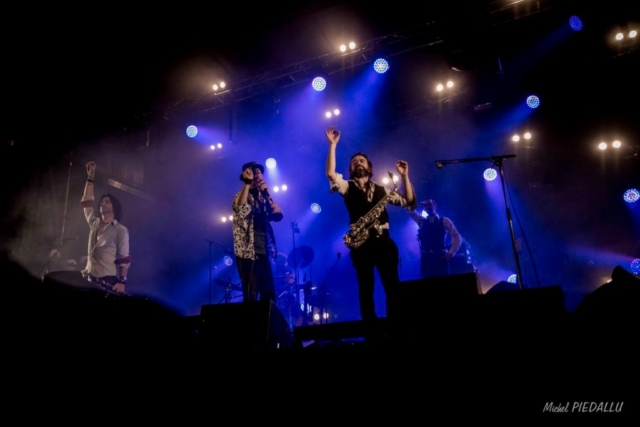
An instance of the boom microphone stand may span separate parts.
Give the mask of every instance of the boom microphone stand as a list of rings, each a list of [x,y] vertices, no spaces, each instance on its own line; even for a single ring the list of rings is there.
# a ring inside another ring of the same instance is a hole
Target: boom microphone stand
[[[517,155],[511,155],[491,156],[487,158],[475,158],[446,160],[436,160],[435,163],[438,169],[440,169],[448,164],[482,161],[489,161],[499,168],[502,189],[506,211],[507,220],[509,225],[512,245],[516,265],[518,288],[523,290],[523,278],[521,271],[520,263],[513,225],[511,214],[508,202],[504,177],[503,160],[507,158],[515,158]]]

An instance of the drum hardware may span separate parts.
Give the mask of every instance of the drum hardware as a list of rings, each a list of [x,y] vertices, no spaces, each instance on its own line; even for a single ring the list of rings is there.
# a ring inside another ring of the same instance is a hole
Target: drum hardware
[[[338,251],[336,261],[335,261],[322,284],[320,285],[317,293],[316,302],[319,313],[320,319],[320,323],[328,323],[328,313],[327,309],[330,299],[328,290],[327,281],[331,275],[341,257],[341,253]]]
[[[307,281],[306,274],[302,283],[299,282],[300,276],[300,269],[308,267],[313,262],[314,256],[314,252],[311,247],[304,245],[296,248],[295,234],[299,234],[300,230],[296,221],[291,222],[293,250],[289,254],[287,260],[288,264],[294,271],[293,273],[289,272],[284,276],[286,282],[284,291],[280,293],[278,298],[281,302],[281,308],[285,313],[289,315],[289,323],[293,331],[293,326],[298,326],[303,323],[307,324],[312,323],[312,316],[309,314],[313,308],[311,304],[313,298],[312,291],[318,288],[311,280]]]
[[[224,302],[225,303],[230,303],[232,299],[240,298],[243,294],[233,296],[231,292],[236,291],[242,292],[242,288],[241,284],[235,284],[230,281],[221,279],[214,279],[214,283],[219,285],[225,287],[225,293],[223,297],[219,302],[220,303]]]
[[[212,252],[214,244],[219,246],[224,249],[225,252],[229,254],[233,254],[233,251],[228,248],[224,245],[218,242],[211,240],[205,238],[204,240],[208,242],[209,248],[209,279],[208,286],[209,296],[208,301],[211,305],[211,289],[213,270],[212,272],[213,267],[213,263]]]

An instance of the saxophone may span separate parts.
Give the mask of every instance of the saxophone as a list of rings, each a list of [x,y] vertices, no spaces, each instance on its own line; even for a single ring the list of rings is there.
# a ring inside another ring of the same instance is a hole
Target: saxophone
[[[348,248],[352,249],[360,247],[369,237],[371,228],[377,232],[376,238],[382,235],[382,228],[379,222],[379,217],[390,200],[398,190],[398,188],[394,181],[391,172],[388,172],[391,179],[395,186],[393,190],[387,194],[368,212],[364,215],[355,223],[350,225],[349,229],[343,238],[345,244]]]

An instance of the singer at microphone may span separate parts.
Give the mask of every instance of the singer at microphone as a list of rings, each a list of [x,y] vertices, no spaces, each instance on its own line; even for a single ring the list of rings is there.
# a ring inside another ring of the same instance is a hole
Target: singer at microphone
[[[275,237],[271,224],[273,222],[280,222],[283,218],[282,210],[270,195],[264,176],[264,166],[254,162],[249,162],[242,165],[240,180],[244,183],[233,199],[232,205],[233,215],[233,229],[234,249],[236,264],[242,285],[242,292],[243,302],[254,301],[276,301],[277,297],[271,261],[277,257]]]

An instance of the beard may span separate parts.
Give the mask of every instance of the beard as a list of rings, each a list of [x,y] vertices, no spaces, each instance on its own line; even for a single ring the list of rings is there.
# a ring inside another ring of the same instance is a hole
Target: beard
[[[361,178],[368,177],[372,174],[370,174],[370,170],[366,168],[363,166],[359,166],[357,167],[352,172],[352,176],[355,178]]]

